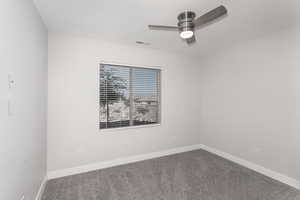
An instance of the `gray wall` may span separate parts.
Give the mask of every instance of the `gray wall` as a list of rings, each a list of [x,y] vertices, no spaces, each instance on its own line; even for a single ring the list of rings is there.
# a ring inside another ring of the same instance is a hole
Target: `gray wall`
[[[270,34],[260,38],[227,48],[223,51],[217,53],[200,61],[199,72],[199,94],[201,92],[199,116],[199,128],[202,143],[223,151],[300,180],[300,112],[300,59],[299,55],[300,49],[299,29],[292,27],[283,31]]]
[[[137,46],[128,46],[104,42],[100,40],[92,39],[85,37],[75,37],[68,35],[53,34],[49,36],[49,51],[48,120],[48,171],[57,170],[105,161],[109,161],[118,158],[154,152],[198,143],[199,134],[197,122],[197,100],[195,90],[197,86],[197,64],[187,57],[180,54],[172,54],[157,50],[141,48]],[[154,127],[125,129],[116,131],[99,131],[98,127],[99,119],[98,109],[99,95],[99,64],[101,60],[110,61],[140,66],[162,66],[162,125]]]
[[[0,65],[0,159],[0,199],[7,200],[19,200],[24,193],[26,200],[34,199],[41,183],[45,176],[46,172],[46,120],[47,68],[47,32],[34,6],[30,0],[2,0],[0,4]],[[15,81],[14,87],[10,90],[8,88],[8,73],[14,77]],[[8,100],[10,100],[11,108],[11,115],[8,117]]]

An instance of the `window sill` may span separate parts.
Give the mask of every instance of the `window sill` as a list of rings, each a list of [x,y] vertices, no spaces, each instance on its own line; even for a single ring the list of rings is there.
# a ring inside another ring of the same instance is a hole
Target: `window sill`
[[[125,127],[115,128],[99,129],[99,131],[104,133],[107,132],[112,132],[117,131],[128,130],[132,129],[147,128],[156,127],[162,125],[159,123],[157,124],[142,125],[132,126]]]

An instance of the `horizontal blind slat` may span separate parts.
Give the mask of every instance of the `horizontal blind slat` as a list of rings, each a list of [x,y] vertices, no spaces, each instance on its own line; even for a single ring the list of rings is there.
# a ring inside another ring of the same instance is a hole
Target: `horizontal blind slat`
[[[139,125],[155,123],[159,123],[160,117],[160,69],[152,69],[131,67],[102,64],[100,66],[100,128],[113,128],[134,125]],[[128,103],[132,100],[132,104]],[[129,120],[133,120],[132,124]]]

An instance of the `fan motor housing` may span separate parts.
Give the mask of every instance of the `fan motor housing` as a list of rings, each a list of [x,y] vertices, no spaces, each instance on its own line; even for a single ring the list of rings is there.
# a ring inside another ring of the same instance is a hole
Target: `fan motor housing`
[[[179,21],[177,25],[178,25],[180,33],[182,31],[193,31],[195,26],[194,25],[193,21],[196,16],[196,14],[194,12],[190,11],[186,11],[181,13],[180,13],[177,18],[178,18],[178,22]]]

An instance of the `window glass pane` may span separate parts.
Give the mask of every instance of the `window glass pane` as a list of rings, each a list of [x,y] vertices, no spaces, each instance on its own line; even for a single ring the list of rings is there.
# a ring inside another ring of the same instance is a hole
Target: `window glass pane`
[[[100,78],[100,128],[111,128],[129,126],[129,119],[130,121],[129,112],[129,104],[130,106],[129,99],[129,68],[107,65],[101,65]]]
[[[160,70],[154,69],[131,67],[104,64],[100,64],[100,129],[113,128],[160,123]]]
[[[133,125],[141,125],[157,123],[159,122],[159,81],[158,70],[139,68],[133,68],[132,75],[132,87],[133,109]]]

